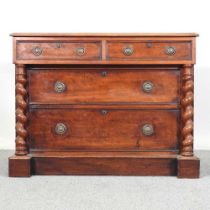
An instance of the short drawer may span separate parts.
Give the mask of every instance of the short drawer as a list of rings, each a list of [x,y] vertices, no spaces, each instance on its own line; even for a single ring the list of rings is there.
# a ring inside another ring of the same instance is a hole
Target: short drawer
[[[110,60],[140,60],[138,61],[145,60],[153,60],[153,61],[157,60],[162,61],[169,60],[191,60],[192,58],[192,43],[187,41],[183,42],[174,42],[170,41],[166,42],[166,41],[163,42],[159,41],[135,42],[113,41],[111,41],[107,43],[107,59]]]
[[[101,58],[101,43],[99,42],[66,42],[68,41],[62,42],[54,42],[50,41],[46,42],[38,41],[33,42],[25,41],[19,41],[17,42],[16,51],[16,59],[19,60],[100,60]]]
[[[179,103],[179,92],[180,72],[178,68],[166,69],[151,68],[133,69],[111,69],[107,68],[101,69],[90,69],[42,69],[30,70],[28,71],[29,85],[29,99],[31,104],[70,104],[93,103],[169,103]]]
[[[147,150],[173,150],[178,148],[178,127],[179,111],[175,110],[129,110],[123,109],[119,110],[109,109],[61,109],[63,110],[53,109],[48,110],[40,109],[32,109],[30,113],[29,134],[30,132],[29,140],[30,148],[38,150],[97,150],[126,150],[130,151]]]

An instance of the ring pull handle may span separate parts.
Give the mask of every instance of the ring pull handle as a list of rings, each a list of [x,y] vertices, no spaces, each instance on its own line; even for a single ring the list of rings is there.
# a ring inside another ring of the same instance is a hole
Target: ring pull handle
[[[106,77],[108,73],[107,71],[102,71],[101,74],[102,77]]]
[[[142,132],[145,136],[149,136],[153,134],[154,132],[154,126],[151,124],[146,124],[142,126]]]
[[[107,115],[108,113],[108,111],[103,109],[102,111],[101,109],[101,114],[103,115]]]
[[[54,88],[55,92],[60,93],[64,92],[66,89],[66,85],[62,82],[58,81],[54,84]]]
[[[63,123],[57,123],[55,127],[55,133],[58,135],[64,135],[65,134],[67,130],[67,126]]]
[[[61,42],[57,42],[56,44],[56,48],[61,48],[62,47],[62,43]]]
[[[176,52],[176,51],[175,47],[171,46],[167,47],[166,46],[165,53],[170,56],[171,56],[175,54]]]
[[[132,47],[127,47],[123,48],[123,51],[124,55],[128,56],[132,55],[134,51]]]
[[[32,53],[36,56],[40,56],[42,53],[43,49],[41,47],[37,46],[32,49]]]
[[[76,49],[76,53],[79,57],[80,56],[84,55],[86,51],[85,48],[86,47],[79,47]]]
[[[142,88],[145,93],[149,93],[152,92],[153,88],[154,88],[154,84],[152,82],[148,81],[147,81],[143,83]]]

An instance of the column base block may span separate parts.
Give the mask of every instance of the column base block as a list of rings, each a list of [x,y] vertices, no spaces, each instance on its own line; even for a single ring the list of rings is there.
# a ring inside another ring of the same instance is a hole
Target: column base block
[[[200,168],[200,159],[195,156],[190,157],[186,157],[180,156],[177,159],[177,177],[180,178],[199,178]]]
[[[14,156],[9,157],[9,177],[30,177],[31,175],[31,157],[27,156],[18,156],[14,155]]]

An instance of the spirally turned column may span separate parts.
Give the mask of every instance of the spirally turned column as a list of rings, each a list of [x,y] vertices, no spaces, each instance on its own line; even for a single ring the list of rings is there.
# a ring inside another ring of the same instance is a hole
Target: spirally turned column
[[[26,111],[27,113],[27,94],[26,85],[27,81],[26,76],[26,71],[24,65],[16,65],[15,75],[16,77],[16,88],[15,86],[16,94],[16,142],[16,150],[15,154],[19,156],[23,155],[27,155],[28,151],[27,150],[27,141],[26,143],[27,136],[27,132],[26,128],[27,118]]]
[[[181,113],[182,123],[182,128],[181,135],[182,133],[181,150],[181,155],[184,156],[193,156],[193,107],[194,89],[193,66],[191,65],[184,65],[182,71],[182,97],[181,101],[182,107]]]

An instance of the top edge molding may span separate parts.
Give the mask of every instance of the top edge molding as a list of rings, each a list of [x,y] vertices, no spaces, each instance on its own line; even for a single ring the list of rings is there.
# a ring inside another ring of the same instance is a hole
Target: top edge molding
[[[196,33],[13,33],[9,35],[15,37],[196,37],[200,35]]]

